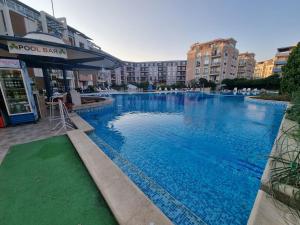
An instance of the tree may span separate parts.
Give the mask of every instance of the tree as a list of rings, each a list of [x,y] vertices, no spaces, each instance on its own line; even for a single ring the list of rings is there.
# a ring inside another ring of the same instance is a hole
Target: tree
[[[147,90],[149,86],[149,82],[142,82],[135,85],[137,86],[137,87],[144,90]]]
[[[224,79],[221,83],[226,85],[226,89],[234,89],[236,86],[238,89],[245,88],[257,88],[262,89],[262,88],[270,90],[277,90],[280,88],[280,84],[281,78],[277,75],[273,75],[262,79],[248,80],[244,78],[228,79]]]
[[[195,79],[194,79],[189,82],[189,86],[192,88],[194,88],[198,87],[198,81]]]
[[[199,81],[200,87],[208,87],[208,83],[207,79],[204,78],[200,78]]]
[[[213,81],[208,81],[208,83],[206,87],[210,87],[212,89],[210,90],[215,90],[216,88],[216,83]]]
[[[284,65],[282,69],[283,75],[282,80],[280,86],[282,94],[283,93],[291,95],[292,93],[297,91],[300,90],[300,42],[299,42],[296,47],[292,50],[285,66]]]

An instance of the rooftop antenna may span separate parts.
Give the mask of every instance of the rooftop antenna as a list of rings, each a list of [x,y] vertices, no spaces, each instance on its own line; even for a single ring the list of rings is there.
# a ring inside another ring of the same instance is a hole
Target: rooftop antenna
[[[54,7],[53,0],[51,0],[52,10],[52,14],[54,18],[55,16],[54,11]]]

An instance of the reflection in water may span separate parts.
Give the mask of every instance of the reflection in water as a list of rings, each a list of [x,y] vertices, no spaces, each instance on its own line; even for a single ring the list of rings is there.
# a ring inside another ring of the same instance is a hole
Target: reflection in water
[[[245,102],[243,97],[235,97],[217,96],[193,93],[175,93],[171,94],[145,94],[115,95],[113,105],[92,112],[80,113],[96,129],[90,138],[100,138],[111,146],[120,156],[134,165],[144,174],[176,199],[191,212],[210,224],[246,224],[251,209],[259,186],[259,181],[269,153],[279,127],[284,111],[284,106],[251,103]],[[139,182],[131,174],[130,176],[136,183],[177,225],[184,222],[173,214],[171,209],[161,202],[160,198]],[[105,147],[101,146],[106,153],[120,166],[120,160]],[[125,173],[130,174],[126,167],[121,167]]]

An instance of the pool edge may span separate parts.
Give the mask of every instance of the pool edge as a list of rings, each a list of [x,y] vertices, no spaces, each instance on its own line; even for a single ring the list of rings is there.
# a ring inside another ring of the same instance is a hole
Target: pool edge
[[[272,159],[268,158],[263,174],[261,178],[260,187],[258,191],[251,211],[248,220],[247,225],[270,225],[268,224],[277,225],[286,225],[287,223],[284,218],[289,217],[291,209],[282,202],[278,200],[273,198],[267,190],[270,173],[271,167],[270,169],[271,160]],[[277,151],[276,147],[276,143],[286,128],[292,126],[296,124],[296,122],[287,119],[286,116],[286,112],[285,112],[280,125],[278,132],[271,149],[269,156],[275,155]],[[246,101],[265,104],[283,104],[287,106],[286,109],[291,108],[291,103],[287,102],[268,100],[254,99],[249,97],[245,97]],[[294,222],[296,223],[291,223],[291,225],[300,225],[300,223]],[[294,218],[288,218],[292,220]]]
[[[95,129],[77,114],[73,115],[78,119],[74,119],[75,125],[78,129],[66,132],[69,138],[99,190],[102,194],[109,206],[112,212],[120,225],[137,225],[135,224],[144,225],[169,225],[173,224],[167,216],[142,192],[114,163],[111,159],[108,158],[105,154],[85,133]],[[83,120],[85,122],[83,127],[82,124]]]

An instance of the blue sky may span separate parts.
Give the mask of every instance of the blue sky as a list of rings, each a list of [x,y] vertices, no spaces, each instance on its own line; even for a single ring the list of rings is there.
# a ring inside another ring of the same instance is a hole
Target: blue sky
[[[75,0],[54,0],[55,17],[66,17],[68,24],[87,34],[104,50],[118,57],[123,60],[138,61],[186,59],[186,54],[190,46],[196,42],[205,42],[213,39],[233,37],[238,41],[237,46],[240,52],[248,51],[256,53],[256,60],[262,60],[270,58],[276,53],[276,48],[296,44],[300,39],[300,0],[294,0],[176,0],[87,0],[83,1]],[[43,10],[51,14],[51,0],[20,0],[38,10]]]

